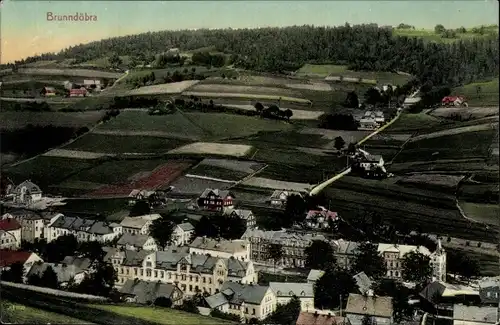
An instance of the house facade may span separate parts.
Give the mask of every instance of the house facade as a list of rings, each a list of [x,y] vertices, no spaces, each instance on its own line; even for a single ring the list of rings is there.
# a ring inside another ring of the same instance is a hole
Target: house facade
[[[251,210],[243,209],[227,209],[225,213],[231,217],[237,217],[242,219],[246,223],[246,227],[249,228],[254,228],[256,225],[256,220],[254,215],[252,211]]]
[[[43,260],[40,256],[35,253],[26,251],[16,251],[12,250],[2,249],[0,252],[0,272],[6,270],[10,269],[11,265],[17,263],[21,263],[24,268],[24,277],[26,280],[26,276],[29,272],[34,263],[39,262],[43,262]]]
[[[42,200],[42,192],[40,188],[29,180],[26,180],[17,186],[13,188],[11,193],[13,196],[13,202],[18,204],[29,205],[33,204],[33,203]]]
[[[79,89],[71,89],[70,92],[70,97],[86,97],[87,95],[87,89],[86,89],[83,87]]]
[[[196,237],[192,243],[188,245],[190,254],[205,255],[229,259],[231,257],[244,262],[250,261],[250,243],[246,240],[229,240],[221,239],[219,240],[210,238],[202,237]]]
[[[194,227],[191,223],[187,222],[179,224],[174,228],[174,230],[172,236],[172,244],[176,246],[182,246],[186,245],[190,243],[193,235],[194,233]]]
[[[88,271],[80,269],[80,268],[74,265],[67,265],[63,263],[55,263],[35,262],[28,273],[27,278],[33,275],[37,275],[41,277],[47,268],[50,267],[53,269],[57,276],[58,280],[60,286],[64,288],[72,281],[76,284],[81,283]]]
[[[158,247],[153,237],[148,235],[136,234],[124,233],[119,239],[116,245],[117,248],[125,250],[130,250],[137,251],[144,250],[153,251],[157,251]]]
[[[345,268],[349,268],[352,264],[357,255],[357,251],[360,245],[359,243],[350,241],[346,241],[341,239],[333,241],[334,249],[334,254],[337,263],[340,267]]]
[[[229,280],[236,281],[243,283],[257,283],[257,274],[254,269],[252,262],[244,262],[233,259],[226,259],[203,255],[192,255],[188,253],[171,250],[172,251],[142,252],[114,252],[110,258],[117,272],[118,278],[117,285],[122,287],[126,280],[138,278],[140,280],[151,281],[174,284],[180,288],[184,296],[190,296],[200,293],[213,294],[221,287],[224,282]]]
[[[202,193],[198,199],[198,206],[204,210],[213,211],[217,211],[222,212],[228,209],[233,208],[233,204],[234,194],[227,190],[212,189],[208,188]]]
[[[304,267],[306,258],[305,249],[311,245],[314,240],[320,240],[327,241],[324,236],[315,234],[292,232],[283,230],[279,231],[265,231],[257,229],[247,229],[247,231],[243,234],[242,239],[248,240],[250,243],[251,260],[260,263],[274,263],[269,259],[268,248],[270,244],[277,244],[283,246],[283,255],[282,260],[277,263],[289,267]]]
[[[271,206],[280,207],[285,207],[287,200],[288,197],[292,195],[298,195],[301,197],[303,197],[301,193],[299,192],[290,191],[284,190],[275,190],[272,194],[268,201],[269,202]]]
[[[56,91],[55,88],[51,87],[44,87],[41,92],[41,95],[47,97],[51,97],[56,95]]]
[[[44,228],[45,224],[44,219],[41,214],[36,213],[26,210],[19,210],[4,214],[1,219],[6,219],[10,218],[14,219],[21,224],[21,239],[29,242],[33,242],[37,238],[43,238],[44,234]]]
[[[301,311],[309,311],[314,310],[314,288],[313,284],[309,283],[278,282],[270,282],[269,286],[274,293],[276,297],[277,304],[283,305],[288,303],[295,296],[300,300],[301,306]]]
[[[145,235],[149,234],[149,227],[153,221],[162,217],[158,214],[151,214],[149,215],[145,215],[134,217],[126,217],[122,220],[120,224],[122,227],[122,232],[124,233],[137,234],[141,234]]]
[[[479,293],[482,303],[488,305],[498,305],[500,302],[500,276],[495,277],[483,279],[483,280],[479,282]]]
[[[21,245],[21,240],[22,228],[20,224],[15,219],[11,218],[7,218],[0,221],[0,249],[14,249],[12,250],[18,249]]]
[[[239,316],[242,322],[247,323],[252,320],[263,320],[275,310],[277,305],[276,298],[273,291],[269,286],[263,286],[252,284],[242,284],[231,282],[227,282],[222,285],[219,292],[215,294],[205,298],[207,303],[211,309],[216,309],[223,312]]]
[[[305,221],[307,227],[314,229],[326,229],[330,227],[330,222],[335,222],[338,218],[338,212],[333,212],[321,207],[319,210],[309,210],[306,216]]]
[[[170,299],[174,306],[182,304],[183,298],[182,292],[176,285],[168,283],[161,283],[149,281],[145,281],[136,279],[131,279],[126,281],[119,291],[127,302],[143,304],[147,304],[149,305],[154,302],[157,298],[162,297]]]

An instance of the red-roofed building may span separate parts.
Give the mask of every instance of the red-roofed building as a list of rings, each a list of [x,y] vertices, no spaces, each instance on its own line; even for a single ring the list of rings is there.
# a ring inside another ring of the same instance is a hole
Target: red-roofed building
[[[12,264],[19,262],[19,263],[23,264],[24,268],[24,275],[27,275],[33,264],[39,261],[44,261],[36,254],[31,252],[23,251],[16,251],[12,250],[0,249],[0,271],[8,270]]]
[[[324,208],[320,207],[320,210],[311,210],[308,212],[305,220],[308,227],[317,229],[321,229],[328,228],[330,221],[336,221],[339,217],[337,212],[330,211]]]
[[[71,89],[70,92],[70,97],[85,97],[87,94],[87,90],[85,88],[82,88],[78,89]]]
[[[16,249],[20,247],[21,241],[21,231],[22,227],[17,220],[11,218],[7,218],[0,221],[0,249]]]

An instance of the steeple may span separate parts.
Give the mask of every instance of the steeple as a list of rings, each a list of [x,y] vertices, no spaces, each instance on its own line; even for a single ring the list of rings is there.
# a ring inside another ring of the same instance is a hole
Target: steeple
[[[443,250],[441,240],[442,239],[438,238],[437,247],[436,251],[439,253],[442,253]]]

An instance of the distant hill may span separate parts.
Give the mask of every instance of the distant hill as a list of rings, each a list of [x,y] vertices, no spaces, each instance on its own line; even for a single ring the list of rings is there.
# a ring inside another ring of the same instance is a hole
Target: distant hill
[[[383,71],[405,71],[425,81],[429,80],[435,84],[445,84],[458,85],[498,76],[498,37],[490,33],[469,37],[461,37],[452,43],[425,42],[423,32],[416,32],[391,28],[380,28],[373,24],[351,26],[347,25],[339,27],[296,26],[281,28],[270,28],[235,30],[230,29],[185,31],[165,31],[112,38],[87,44],[71,47],[57,54],[45,54],[17,62],[24,64],[38,61],[63,60],[73,59],[73,65],[109,57],[125,57],[140,62],[152,62],[156,54],[163,53],[171,48],[178,48],[183,52],[203,48],[228,55],[226,64],[246,69],[272,72],[295,71],[305,63],[346,65],[350,70]]]

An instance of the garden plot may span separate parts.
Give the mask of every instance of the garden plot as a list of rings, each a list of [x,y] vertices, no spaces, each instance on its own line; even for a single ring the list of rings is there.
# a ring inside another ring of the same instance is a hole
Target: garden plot
[[[233,182],[241,180],[250,175],[263,168],[266,164],[248,161],[243,161],[220,159],[211,159],[207,158],[191,170],[187,176],[196,177],[204,177],[219,180],[225,180]]]
[[[294,89],[310,90],[319,91],[331,91],[333,90],[330,84],[326,83],[314,82],[310,83],[294,83],[286,84],[286,87]]]
[[[459,134],[469,132],[474,132],[488,130],[492,130],[498,127],[498,122],[494,123],[490,123],[461,127],[453,128],[435,132],[422,135],[416,136],[410,139],[409,142],[413,142],[425,139],[430,139],[439,137]]]
[[[296,109],[289,109],[293,112],[293,117],[292,115],[291,119],[300,120],[316,120],[321,116],[325,114],[325,112],[321,111],[311,111]],[[255,111],[255,106],[251,105],[237,104],[227,104],[229,105],[224,105],[231,108],[235,108],[250,111]],[[281,107],[281,110],[285,110],[288,108],[284,107]]]
[[[71,158],[80,159],[89,159],[89,160],[102,158],[103,157],[110,157],[115,155],[110,154],[100,153],[85,151],[70,150],[62,149],[54,149],[44,154],[43,155],[43,156],[52,157]]]
[[[178,94],[195,85],[200,81],[198,80],[186,80],[184,81],[171,83],[147,86],[132,90],[127,93],[128,96],[139,95],[144,95],[167,94]]]
[[[476,118],[481,118],[499,114],[498,109],[498,105],[493,107],[441,107],[434,110],[431,113],[432,116],[444,118],[450,117],[452,115],[459,115],[465,118],[471,117]]]
[[[169,151],[169,154],[208,154],[228,156],[239,157],[244,157],[248,155],[253,151],[253,147],[248,145],[228,144],[221,143],[201,142],[197,142],[195,143],[189,144]]]
[[[253,177],[243,182],[242,181],[242,185],[263,188],[267,188],[281,190],[289,190],[294,191],[305,192],[303,191],[309,192],[313,185],[310,184],[291,182],[282,181],[265,178],[257,177]]]
[[[172,189],[169,193],[176,195],[197,196],[201,195],[204,190],[208,188],[215,188],[220,190],[224,190],[230,188],[235,182],[219,181],[210,179],[194,177],[182,176],[169,185],[172,185]]]

